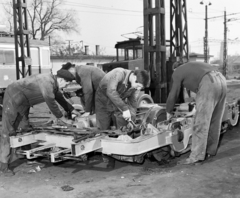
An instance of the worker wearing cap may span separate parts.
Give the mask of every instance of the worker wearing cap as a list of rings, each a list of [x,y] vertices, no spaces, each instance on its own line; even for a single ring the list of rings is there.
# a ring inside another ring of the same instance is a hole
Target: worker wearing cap
[[[182,86],[196,94],[196,111],[195,115],[193,119],[192,130],[192,140],[191,153],[189,157],[185,160],[178,162],[181,164],[194,164],[216,154],[218,146],[222,119],[225,107],[226,94],[227,92],[226,79],[220,72],[214,71],[214,68],[210,65],[205,63],[199,62],[189,62],[181,65],[175,64],[176,68],[172,75],[172,79],[173,81],[171,90],[168,96],[166,107],[167,114],[167,118],[170,119],[173,115],[173,111]]]
[[[96,116],[98,127],[103,130],[109,129],[112,116],[118,111],[121,111],[122,117],[126,120],[130,120],[132,116],[135,116],[136,112],[137,104],[137,100],[141,89],[145,88],[149,83],[149,76],[146,70],[136,70],[134,71],[126,69],[120,68],[115,68],[104,76],[100,84],[96,93]]]
[[[116,123],[118,128],[126,125],[128,121],[134,120],[136,114],[137,104],[137,100],[141,89],[145,88],[149,83],[149,76],[146,70],[136,70],[134,71],[126,69],[120,68],[115,68],[104,76],[99,85],[98,89],[96,93],[95,103],[96,109],[96,119],[98,128],[102,130],[110,129],[111,122],[114,117],[116,118]],[[114,168],[115,164],[115,160],[107,156],[102,156],[108,161],[107,168]],[[120,113],[122,116],[114,116]]]
[[[51,74],[38,74],[23,78],[12,83],[6,89],[3,101],[2,129],[0,133],[0,174],[9,175],[9,176],[14,174],[9,168],[9,161],[11,153],[10,144],[10,140],[9,136],[16,135],[16,130],[22,118],[28,111],[30,107],[41,103],[45,102],[51,111],[58,119],[67,124],[71,124],[71,120],[67,120],[63,115],[58,106],[55,100],[55,97],[59,90],[60,89],[65,87],[70,82],[74,79],[73,75],[67,71],[62,71],[55,76]]]
[[[69,62],[65,64],[63,64],[61,69],[57,73],[63,70],[67,70],[73,74],[75,78],[77,83],[82,86],[82,94],[81,101],[83,104],[85,113],[81,116],[87,116],[91,114],[95,113],[95,93],[100,83],[100,82],[105,75],[106,74],[102,70],[97,67],[92,66],[82,65],[74,66],[76,65]]]

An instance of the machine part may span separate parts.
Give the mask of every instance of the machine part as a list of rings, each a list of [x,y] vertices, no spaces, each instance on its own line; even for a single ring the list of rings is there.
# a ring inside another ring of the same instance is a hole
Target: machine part
[[[25,133],[27,134],[16,136],[10,136],[10,144],[12,148],[16,148],[20,147],[34,143],[38,142],[37,141],[35,138],[34,134],[30,133]]]
[[[76,117],[75,120],[74,124],[72,125],[79,129],[89,128],[90,127],[89,118],[87,117]]]
[[[144,158],[146,154],[147,153],[144,153],[139,155],[133,156],[128,156],[114,155],[116,154],[110,156],[114,158],[115,158],[115,159],[123,161],[132,162],[140,163],[140,164],[144,162]]]
[[[84,112],[84,109],[82,105],[80,104],[72,104],[72,106],[73,106],[75,110],[82,112]]]
[[[165,108],[162,107],[157,105],[152,106],[147,108],[140,108],[139,110],[141,114],[142,111],[146,111],[146,109],[150,109],[149,110],[147,113],[147,116],[146,114],[142,116],[138,117],[138,119],[143,120],[147,120],[144,122],[148,123],[152,123],[151,124],[156,127],[157,125],[157,123],[161,122],[166,120],[166,112]]]
[[[228,104],[228,118],[231,125],[232,126],[236,126],[238,124],[239,120],[239,106],[237,102],[235,102],[231,104]]]
[[[60,149],[57,147],[55,147],[55,149],[54,147],[50,153],[49,152],[51,161],[53,163],[63,162],[61,161],[68,160],[63,158],[64,157],[61,157],[67,154],[71,153],[71,149],[67,148],[69,149]]]
[[[183,150],[185,146],[184,145],[183,139],[184,137],[183,132],[179,130],[175,130],[172,135],[172,146],[174,150],[175,151],[179,152]]]
[[[153,157],[159,162],[163,160],[170,160],[168,159],[172,156],[171,151],[171,147],[169,146],[164,146],[166,147],[159,148],[153,151],[152,152]]]
[[[101,142],[102,138],[106,135],[100,135],[93,138],[83,140],[80,142],[76,143],[72,143],[71,146],[71,150],[72,156],[73,156],[77,157],[90,152],[98,150],[102,148]]]
[[[15,152],[19,155],[26,155],[26,158],[29,159],[33,159],[38,157],[45,156],[48,154],[50,154],[50,150],[54,148],[56,146],[55,143],[51,143],[41,146],[28,150],[19,150]]]
[[[101,140],[102,153],[110,155],[108,154],[124,155],[129,156],[138,155],[149,152],[155,149],[168,145],[172,144],[171,135],[172,137],[172,132],[168,130],[166,130],[163,132],[158,132],[158,129],[153,126],[154,125],[148,124],[146,130],[149,130],[150,127],[156,131],[151,134],[145,134],[126,142],[115,139],[117,138],[112,138],[108,136],[103,137]]]
[[[82,136],[78,138],[74,138],[73,141],[75,143],[76,143],[80,142],[89,138],[91,138],[95,136],[94,132],[93,134],[89,134]]]
[[[146,104],[153,104],[154,103],[153,100],[150,95],[146,94],[141,94],[143,95],[140,95],[139,99],[138,97],[137,107],[141,107],[145,105]]]

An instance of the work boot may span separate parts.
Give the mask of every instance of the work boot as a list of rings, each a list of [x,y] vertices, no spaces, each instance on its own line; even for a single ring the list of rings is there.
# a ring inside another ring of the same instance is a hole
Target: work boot
[[[11,177],[9,176],[14,176],[14,172],[8,168],[8,163],[1,163],[0,161],[0,176]]]
[[[203,160],[194,160],[190,158],[185,159],[180,161],[179,160],[177,164],[182,165],[198,165],[202,164]]]

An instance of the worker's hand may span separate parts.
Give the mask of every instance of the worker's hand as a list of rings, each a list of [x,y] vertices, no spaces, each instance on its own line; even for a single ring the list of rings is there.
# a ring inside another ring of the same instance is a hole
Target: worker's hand
[[[81,116],[81,113],[74,109],[71,113],[77,116]]]
[[[73,120],[67,119],[63,116],[64,117],[59,118],[60,122],[62,122],[64,124],[68,125],[72,125],[73,124]]]
[[[85,112],[85,113],[80,116],[82,117],[86,117],[90,115],[90,112]]]
[[[167,113],[167,120],[170,120],[173,116],[173,114]]]
[[[122,115],[124,119],[128,121],[131,120],[131,114],[129,110],[125,110],[127,111],[123,111]]]

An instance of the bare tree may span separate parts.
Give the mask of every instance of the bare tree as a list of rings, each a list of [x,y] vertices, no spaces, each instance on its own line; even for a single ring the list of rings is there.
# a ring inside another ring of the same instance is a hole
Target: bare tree
[[[29,18],[29,28],[31,31],[32,38],[35,39],[45,40],[48,36],[57,31],[61,31],[66,33],[75,32],[79,32],[79,28],[75,11],[71,10],[63,10],[62,7],[63,9],[64,0],[32,0],[28,2],[28,8],[27,10]],[[7,3],[9,4],[5,4],[4,9],[9,18],[13,20],[11,1]]]
[[[3,8],[5,12],[5,15],[3,15],[2,22],[3,23],[6,25],[9,30],[9,32],[13,32],[13,8],[12,3],[10,0],[9,2],[8,2],[3,3],[2,1]]]

